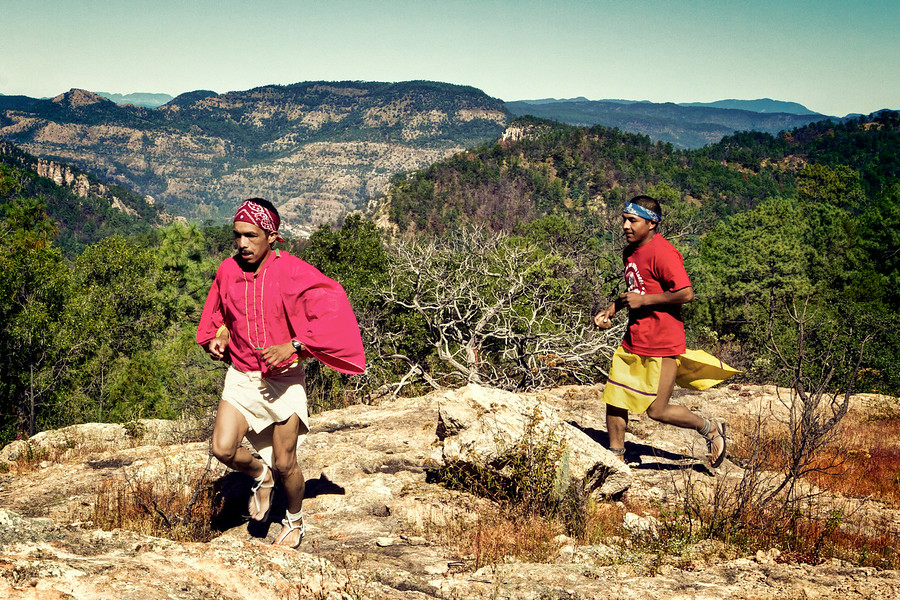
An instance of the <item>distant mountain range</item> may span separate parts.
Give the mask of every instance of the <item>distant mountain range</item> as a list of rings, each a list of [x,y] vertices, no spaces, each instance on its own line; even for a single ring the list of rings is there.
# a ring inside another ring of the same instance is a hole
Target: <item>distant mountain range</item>
[[[97,91],[96,94],[121,105],[128,104],[150,108],[155,108],[164,105],[175,98],[167,94],[157,93],[138,93],[122,94]]]
[[[273,85],[223,94],[201,89],[180,95],[95,93],[75,89],[51,99],[0,95],[0,136],[37,157],[70,163],[111,183],[124,185],[154,199],[171,214],[201,220],[226,218],[238,200],[253,195],[271,198],[285,212],[284,222],[301,235],[319,223],[337,219],[343,213],[384,192],[392,175],[419,169],[472,146],[497,141],[512,119],[525,114],[578,126],[602,125],[647,136],[652,142],[670,143],[676,148],[699,148],[739,131],[760,131],[774,134],[833,117],[810,112],[800,104],[765,99],[676,104],[626,100],[548,99],[503,102],[473,87],[421,81],[392,83],[319,81],[282,86]]]
[[[671,143],[678,148],[697,148],[717,141],[726,135],[742,130],[764,131],[772,134],[820,120],[836,118],[812,111],[798,103],[775,100],[767,98],[752,100],[729,99],[710,102],[659,103],[621,99],[605,99],[593,101],[581,96],[568,99],[549,98],[530,100],[506,101],[506,107],[513,116],[531,115],[574,125],[588,126],[599,124],[649,136],[652,140]],[[174,97],[164,94],[135,93],[126,95],[95,92],[117,103],[149,107],[158,107],[172,101]],[[215,92],[199,92],[211,95]]]
[[[745,110],[762,113],[783,113],[801,115],[816,115],[823,119],[825,116],[810,110],[804,106],[798,103],[781,101],[764,98],[765,99],[749,100],[730,99],[704,103],[699,102],[683,103],[678,103],[679,106],[700,107]]]
[[[186,93],[155,109],[117,104],[97,94],[75,89],[47,101],[19,96],[0,96],[0,136],[36,156],[66,162],[153,197],[171,213],[195,219],[220,220],[230,215],[237,203],[250,195],[271,198],[284,213],[284,223],[301,235],[312,226],[332,220],[384,190],[393,173],[419,169],[471,146],[498,139],[510,118],[503,103],[472,87],[420,81],[396,83],[336,82],[309,82],[286,86],[269,86],[225,94],[203,91]]]
[[[717,108],[744,110],[761,113],[782,113],[802,115],[820,115],[798,103],[781,101],[764,98],[755,100],[746,100],[730,99],[711,102],[688,102],[676,103],[680,106]],[[121,105],[128,104],[150,108],[156,108],[169,102],[176,97],[167,94],[159,93],[137,93],[123,94],[95,91],[94,93]],[[512,102],[537,105],[567,102],[593,102],[581,96],[576,98],[564,99],[552,98],[514,101]],[[602,99],[595,102],[607,102],[625,104],[654,104],[648,101],[640,101],[620,99]]]
[[[507,102],[506,107],[515,116],[531,115],[564,123],[583,126],[602,125],[649,136],[651,140],[672,143],[675,148],[698,148],[717,141],[738,131],[761,131],[773,134],[821,120],[837,118],[811,112],[800,104],[763,99],[759,100],[726,100],[710,103],[653,103],[644,101],[612,100],[592,101],[580,98],[565,100],[547,99]]]
[[[801,115],[818,114],[798,103],[781,101],[766,98],[754,100],[742,100],[732,99],[709,102],[691,102],[675,103],[679,106],[694,107],[701,107],[743,110],[762,113],[784,113]],[[622,104],[659,104],[646,101],[640,101],[620,99],[604,99],[591,101],[581,96],[576,98],[564,99],[549,98],[532,100],[520,100],[514,102],[535,105],[566,103],[598,102]],[[826,115],[818,115],[824,119]]]

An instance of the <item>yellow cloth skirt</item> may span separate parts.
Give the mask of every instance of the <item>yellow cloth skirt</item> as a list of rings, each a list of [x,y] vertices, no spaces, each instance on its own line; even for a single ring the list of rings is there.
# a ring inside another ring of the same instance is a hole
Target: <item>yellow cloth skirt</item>
[[[608,404],[637,413],[644,413],[657,396],[662,362],[662,357],[645,357],[627,352],[620,346],[613,355],[608,380],[601,399]],[[696,390],[703,390],[713,386],[740,372],[724,363],[715,357],[701,350],[688,350],[676,358],[676,383],[679,387]]]

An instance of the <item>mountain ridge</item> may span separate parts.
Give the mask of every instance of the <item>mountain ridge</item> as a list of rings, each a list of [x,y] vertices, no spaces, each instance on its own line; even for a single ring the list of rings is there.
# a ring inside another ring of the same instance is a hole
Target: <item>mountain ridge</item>
[[[601,125],[650,136],[652,140],[670,143],[677,148],[692,149],[714,143],[738,131],[760,131],[774,135],[781,131],[823,120],[838,120],[832,117],[815,114],[800,115],[788,113],[764,113],[736,108],[712,107],[705,105],[686,106],[673,103],[632,102],[622,101],[560,101],[552,103],[532,104],[524,102],[507,102],[506,106],[516,117],[529,115],[577,126]]]
[[[228,215],[239,200],[252,195],[272,198],[283,210],[285,227],[303,235],[303,229],[339,219],[340,215],[383,190],[392,173],[417,169],[468,147],[500,136],[509,118],[503,103],[472,87],[423,81],[393,83],[316,81],[282,86],[269,85],[223,95],[208,91],[187,92],[154,109],[130,105],[119,105],[95,93],[74,89],[49,100],[0,99],[0,136],[37,156],[67,162],[162,201],[174,212],[195,219],[221,219]]]
[[[154,108],[165,104],[172,100],[174,97],[168,94],[160,93],[138,92],[125,94],[104,92],[105,91],[95,91],[96,94],[106,98],[118,104],[131,104],[137,106],[142,106],[148,108]]]
[[[673,104],[686,107],[703,107],[747,110],[752,112],[765,113],[778,112],[792,114],[820,114],[807,108],[800,103],[776,100],[768,98],[761,98],[752,100],[738,99],[726,99],[709,102],[678,102]],[[574,98],[565,99],[547,98],[530,100],[526,99],[511,101],[529,104],[541,105],[571,102],[599,102],[621,104],[669,104],[670,102],[661,103],[644,100],[614,99],[608,99],[590,100],[582,95]]]
[[[627,100],[591,101],[583,98],[504,102],[470,86],[424,81],[396,82],[310,81],[284,85],[269,85],[221,94],[206,89],[183,93],[154,108],[132,104],[118,104],[107,97],[118,95],[73,89],[48,100],[0,95],[0,136],[40,158],[70,163],[111,183],[124,185],[164,203],[170,212],[196,220],[224,219],[239,200],[250,195],[270,197],[283,210],[286,232],[304,236],[320,223],[339,220],[341,215],[384,192],[392,175],[422,168],[465,149],[498,140],[513,118],[526,114],[579,126],[601,125],[647,136],[653,142],[671,143],[675,148],[698,148],[740,131],[761,131],[773,134],[829,117],[772,112],[762,113],[742,109]],[[716,101],[750,103],[765,109],[793,104],[764,99],[755,101]]]
[[[748,99],[739,99],[731,98],[705,102],[695,101],[674,103],[680,106],[693,107],[732,108],[762,113],[778,112],[792,114],[820,114],[824,116],[835,116],[818,113],[797,102],[776,100],[770,98]],[[165,93],[135,92],[126,94],[97,91],[92,92],[120,105],[129,104],[151,108],[155,108],[167,104],[176,98],[189,94],[206,93],[214,96],[216,92],[204,90],[197,90],[174,96]],[[569,98],[553,98],[506,100],[506,102],[521,102],[531,104],[550,104],[564,102],[591,102],[585,95]],[[628,104],[648,103],[655,104],[661,103],[644,100],[620,99],[604,98],[595,101]],[[859,112],[844,116],[859,116]]]

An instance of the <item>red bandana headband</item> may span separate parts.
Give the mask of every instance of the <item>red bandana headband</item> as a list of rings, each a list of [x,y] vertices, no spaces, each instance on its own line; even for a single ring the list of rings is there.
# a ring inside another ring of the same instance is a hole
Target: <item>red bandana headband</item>
[[[250,200],[245,200],[238,209],[232,221],[236,222],[240,221],[250,223],[268,232],[277,232],[280,224],[280,220],[277,214],[263,206]],[[283,242],[286,241],[279,236],[276,241]]]

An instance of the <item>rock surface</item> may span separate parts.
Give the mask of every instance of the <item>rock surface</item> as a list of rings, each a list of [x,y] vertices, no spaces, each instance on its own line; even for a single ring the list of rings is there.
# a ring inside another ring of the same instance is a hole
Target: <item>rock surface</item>
[[[209,460],[207,441],[186,441],[192,428],[181,426],[168,434],[165,423],[147,423],[144,438],[116,425],[86,425],[32,437],[30,448],[19,443],[0,452],[2,460],[25,453],[40,459],[31,470],[14,465],[0,479],[0,598],[26,599],[388,598],[598,598],[727,598],[783,600],[817,598],[900,598],[900,573],[856,567],[836,560],[817,566],[777,562],[777,552],[725,558],[716,544],[697,545],[679,565],[654,563],[655,556],[641,556],[616,543],[580,546],[561,535],[555,559],[541,564],[510,560],[480,567],[441,544],[435,530],[465,521],[478,501],[430,482],[429,471],[440,466],[453,449],[469,447],[459,441],[501,414],[515,428],[522,410],[537,412],[559,432],[585,443],[605,444],[598,389],[575,387],[519,396],[473,386],[374,406],[356,406],[312,416],[311,432],[298,454],[307,480],[306,538],[298,552],[270,546],[277,527],[237,522],[208,543],[176,542],[119,529],[101,531],[90,521],[99,490],[115,481],[190,480],[206,468],[222,489],[245,502],[250,483]],[[676,492],[687,475],[714,482],[695,434],[640,421],[632,425],[640,437],[628,436],[631,485],[624,493],[627,499],[659,499]],[[713,417],[739,410],[747,399],[726,389],[678,398]],[[656,526],[644,514],[627,517],[637,532]],[[717,476],[730,477],[739,469],[727,462]],[[459,417],[469,407],[489,421]],[[272,517],[277,522],[285,509],[277,498]]]
[[[535,440],[553,440],[565,449],[559,465],[567,480],[563,486],[579,486],[599,500],[622,493],[632,484],[633,477],[629,467],[582,431],[564,421],[553,408],[534,398],[508,392],[470,385],[456,393],[446,395],[440,403],[438,436],[443,440],[443,461],[472,461],[491,465],[503,459],[503,454],[520,441],[533,444]]]

